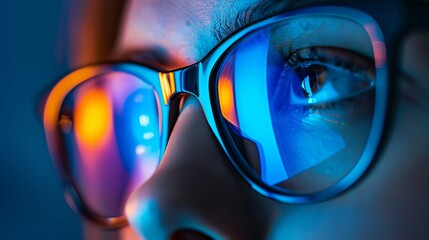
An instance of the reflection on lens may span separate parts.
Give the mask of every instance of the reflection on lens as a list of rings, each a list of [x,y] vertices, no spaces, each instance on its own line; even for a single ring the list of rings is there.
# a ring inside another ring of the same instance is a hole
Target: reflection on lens
[[[295,17],[255,31],[234,45],[223,59],[217,79],[217,93],[220,111],[230,136],[246,166],[244,170],[266,185],[284,192],[294,194],[307,194],[319,192],[333,186],[350,173],[364,153],[371,130],[374,113],[376,93],[375,88],[375,65],[372,42],[364,27],[348,19],[321,15],[308,17]],[[349,39],[352,32],[354,37]]]
[[[160,133],[159,124],[160,118],[158,108],[159,102],[152,86],[129,74],[118,72],[114,72],[97,76],[82,83],[73,89],[66,97],[61,107],[59,124],[64,138],[68,163],[74,185],[83,202],[96,214],[103,217],[113,217],[122,216],[124,211],[124,202],[132,190],[152,175],[158,165],[160,156]]]

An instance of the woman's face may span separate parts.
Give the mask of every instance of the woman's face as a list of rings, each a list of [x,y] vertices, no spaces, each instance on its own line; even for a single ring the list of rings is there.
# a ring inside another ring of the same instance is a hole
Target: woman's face
[[[132,194],[127,203],[126,213],[133,229],[140,235],[150,239],[167,239],[173,235],[179,239],[199,239],[202,235],[230,239],[403,239],[429,235],[427,228],[429,221],[429,129],[427,125],[429,118],[429,70],[426,66],[429,62],[428,33],[417,32],[406,37],[399,49],[400,55],[399,73],[400,87],[399,104],[396,110],[394,125],[386,148],[375,167],[358,186],[335,198],[321,203],[306,205],[293,205],[276,202],[261,195],[252,189],[233,167],[210,128],[198,100],[193,97],[186,97],[168,143],[167,149],[155,174]],[[142,1],[132,0],[125,5],[124,14],[116,32],[116,42],[109,58],[138,61],[144,65],[158,69],[171,70],[190,65],[200,60],[230,32],[218,27],[225,23],[234,24],[235,18],[260,0],[239,0],[235,1],[219,0],[175,0],[150,0]],[[91,44],[97,43],[88,42],[85,46],[77,44],[72,61],[78,66],[104,60],[91,56]],[[256,11],[251,20],[255,21],[285,8],[287,1],[276,1],[263,11]],[[192,229],[200,233],[188,231]]]

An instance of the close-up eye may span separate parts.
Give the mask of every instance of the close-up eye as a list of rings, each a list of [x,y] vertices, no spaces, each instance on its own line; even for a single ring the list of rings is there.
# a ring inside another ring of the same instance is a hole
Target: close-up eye
[[[369,94],[375,85],[375,71],[374,60],[355,52],[349,50],[329,47],[310,47],[297,50],[285,57],[285,63],[281,72],[278,78],[273,80],[273,94],[272,103],[276,111],[287,111],[289,103],[299,106],[308,107],[319,114],[324,113],[330,113],[325,115],[325,121],[340,121],[334,116],[348,116],[356,109],[355,105],[369,105],[368,101],[372,101]],[[363,107],[361,114],[366,112]],[[291,89],[291,91],[284,90]]]
[[[327,16],[309,16],[288,19],[271,26],[256,30],[237,43],[223,58],[217,84],[220,110],[229,133],[227,138],[236,145],[237,157],[243,160],[241,167],[258,182],[275,191],[292,195],[301,194],[316,194],[331,189],[352,174],[359,164],[366,151],[366,145],[374,133],[372,130],[379,120],[374,119],[377,99],[377,69],[373,51],[373,43],[364,27],[350,19]],[[339,32],[335,30],[338,25],[356,32],[354,40],[350,40],[348,31]]]
[[[341,101],[347,99],[352,98],[369,90],[375,85],[375,72],[373,60],[351,51],[329,47],[311,47],[294,51],[288,59],[285,65],[285,71],[295,71],[303,92],[308,104],[317,105],[321,105],[332,102]]]

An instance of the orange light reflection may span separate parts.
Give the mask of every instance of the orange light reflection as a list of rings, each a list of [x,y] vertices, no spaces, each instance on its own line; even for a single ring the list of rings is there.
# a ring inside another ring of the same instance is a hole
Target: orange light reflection
[[[379,39],[377,32],[377,28],[375,25],[371,24],[365,24],[364,27],[366,31],[367,31],[372,42],[373,49],[374,53],[374,58],[376,65],[376,67],[380,67],[386,64],[386,47],[384,43],[381,39]]]
[[[238,127],[235,104],[233,83],[230,76],[222,76],[220,77],[218,85],[218,90],[219,88],[218,95],[222,114],[224,118],[237,127]]]
[[[159,73],[159,76],[162,90],[163,94],[164,102],[166,106],[172,94],[174,94],[176,90],[175,83],[175,78],[174,73],[170,72],[171,73]]]
[[[111,103],[109,98],[103,90],[97,89],[92,89],[85,92],[78,99],[74,113],[75,131],[77,140],[85,145],[94,146],[99,145],[102,140],[105,139],[110,129],[112,121],[112,116]]]

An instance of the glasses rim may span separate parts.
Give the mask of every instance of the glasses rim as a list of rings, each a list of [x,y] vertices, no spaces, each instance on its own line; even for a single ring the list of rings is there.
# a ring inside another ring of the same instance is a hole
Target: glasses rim
[[[376,88],[381,99],[377,107],[382,114],[377,117],[377,124],[373,124],[372,128],[381,129],[373,137],[364,161],[360,160],[350,173],[339,182],[325,190],[312,194],[286,194],[268,186],[254,177],[250,177],[249,173],[242,161],[228,136],[224,121],[220,121],[217,94],[212,94],[218,90],[213,90],[213,83],[216,78],[217,70],[224,55],[236,43],[249,34],[262,28],[297,16],[314,15],[320,14],[346,18],[358,22],[362,27],[366,24],[371,24],[375,30],[372,40],[380,43],[384,42],[380,28],[370,16],[363,12],[351,8],[343,7],[321,6],[323,7],[308,7],[272,17],[248,26],[225,40],[216,47],[201,61],[190,66],[169,72],[160,72],[136,63],[126,63],[98,64],[85,67],[73,71],[58,82],[48,96],[43,115],[43,122],[49,151],[62,178],[65,186],[66,192],[71,198],[70,204],[76,207],[77,211],[91,221],[103,226],[111,228],[121,227],[126,224],[125,216],[113,217],[101,217],[89,209],[79,195],[67,168],[67,162],[57,123],[62,102],[67,94],[78,85],[96,76],[116,71],[127,73],[135,76],[144,81],[149,81],[164,100],[161,106],[162,121],[161,148],[161,160],[167,145],[169,135],[168,130],[170,101],[179,94],[189,94],[195,96],[201,104],[208,122],[213,132],[233,166],[252,188],[262,195],[284,203],[297,204],[315,203],[335,197],[355,183],[363,174],[369,166],[379,147],[380,140],[383,135],[388,92],[386,55],[381,59],[377,71],[376,82],[381,82],[385,85]]]
[[[255,29],[237,35],[240,40],[245,36],[252,32],[272,24],[280,22],[290,17],[313,16],[321,15],[326,16],[341,17],[355,22],[364,27],[370,37],[373,47],[379,47],[379,50],[374,49],[374,58],[376,65],[376,93],[377,99],[374,112],[381,113],[373,115],[371,130],[362,156],[350,172],[338,182],[323,190],[314,193],[304,194],[296,194],[265,184],[250,168],[246,162],[240,155],[239,151],[233,141],[228,131],[219,131],[221,143],[233,165],[240,174],[251,186],[255,190],[262,195],[280,202],[292,204],[305,204],[321,202],[332,198],[349,189],[366,172],[379,149],[380,142],[385,129],[386,114],[388,102],[387,103],[389,89],[387,60],[386,55],[386,47],[384,43],[383,35],[377,23],[372,17],[361,11],[346,7],[342,7],[322,6],[323,7],[309,7],[292,11],[266,20],[259,23],[261,25],[254,25]],[[217,73],[216,69],[217,65],[221,60],[226,50],[214,58],[213,65],[209,64],[209,69],[213,70]],[[224,121],[217,118],[214,124],[222,124],[216,129],[227,129]],[[238,42],[234,38],[227,41],[229,47]],[[219,107],[217,109],[214,117],[221,116]],[[217,94],[212,101],[217,102]]]

